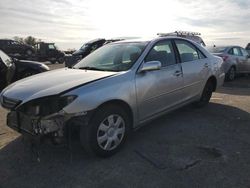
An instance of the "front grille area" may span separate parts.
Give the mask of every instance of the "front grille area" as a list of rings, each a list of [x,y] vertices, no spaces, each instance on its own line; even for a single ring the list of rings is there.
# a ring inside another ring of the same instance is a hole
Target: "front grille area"
[[[9,109],[10,110],[14,109],[17,105],[21,103],[21,101],[19,100],[8,98],[4,96],[2,96],[1,99],[1,105],[5,108]]]

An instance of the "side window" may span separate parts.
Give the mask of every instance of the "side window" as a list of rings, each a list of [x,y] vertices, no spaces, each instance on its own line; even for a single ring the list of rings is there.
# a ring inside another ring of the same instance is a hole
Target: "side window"
[[[145,59],[145,62],[152,61],[160,61],[162,65],[162,67],[165,67],[171,65],[176,64],[176,62],[174,50],[172,44],[170,40],[166,41],[163,41],[159,42],[152,48],[148,54]]]
[[[181,62],[185,62],[194,61],[199,59],[199,54],[195,46],[194,46],[190,43],[186,41],[182,40],[176,40],[175,42],[180,55],[181,61]]]
[[[243,56],[243,54],[239,47],[237,47],[238,52],[239,56]]]
[[[244,57],[249,56],[249,54],[245,49],[241,48],[240,49]]]
[[[233,50],[233,55],[238,56],[242,56],[242,53],[239,49],[239,48],[234,47]]]

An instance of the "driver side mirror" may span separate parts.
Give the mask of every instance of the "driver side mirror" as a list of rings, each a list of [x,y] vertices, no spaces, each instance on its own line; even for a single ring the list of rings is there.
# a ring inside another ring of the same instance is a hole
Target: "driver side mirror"
[[[160,70],[162,66],[160,61],[151,61],[143,63],[143,65],[140,70],[140,72],[152,71],[156,70]]]

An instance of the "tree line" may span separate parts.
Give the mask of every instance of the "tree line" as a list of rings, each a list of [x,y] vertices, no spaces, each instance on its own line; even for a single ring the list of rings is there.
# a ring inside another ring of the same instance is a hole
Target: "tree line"
[[[28,36],[24,38],[22,37],[14,36],[16,37],[13,37],[14,40],[21,43],[26,44],[33,46],[36,46],[34,45],[38,42],[42,42],[42,40],[34,37],[32,36]]]

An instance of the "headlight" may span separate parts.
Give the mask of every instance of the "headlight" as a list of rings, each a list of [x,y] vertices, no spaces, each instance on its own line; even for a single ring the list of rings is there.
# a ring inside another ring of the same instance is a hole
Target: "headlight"
[[[36,99],[29,102],[20,107],[20,111],[28,115],[39,116],[45,116],[50,115],[54,113],[56,113],[63,109],[66,106],[73,102],[73,101],[78,97],[74,95],[71,95],[67,96],[53,96]]]
[[[46,70],[50,70],[50,69],[47,65],[43,64],[41,64],[40,67]]]

